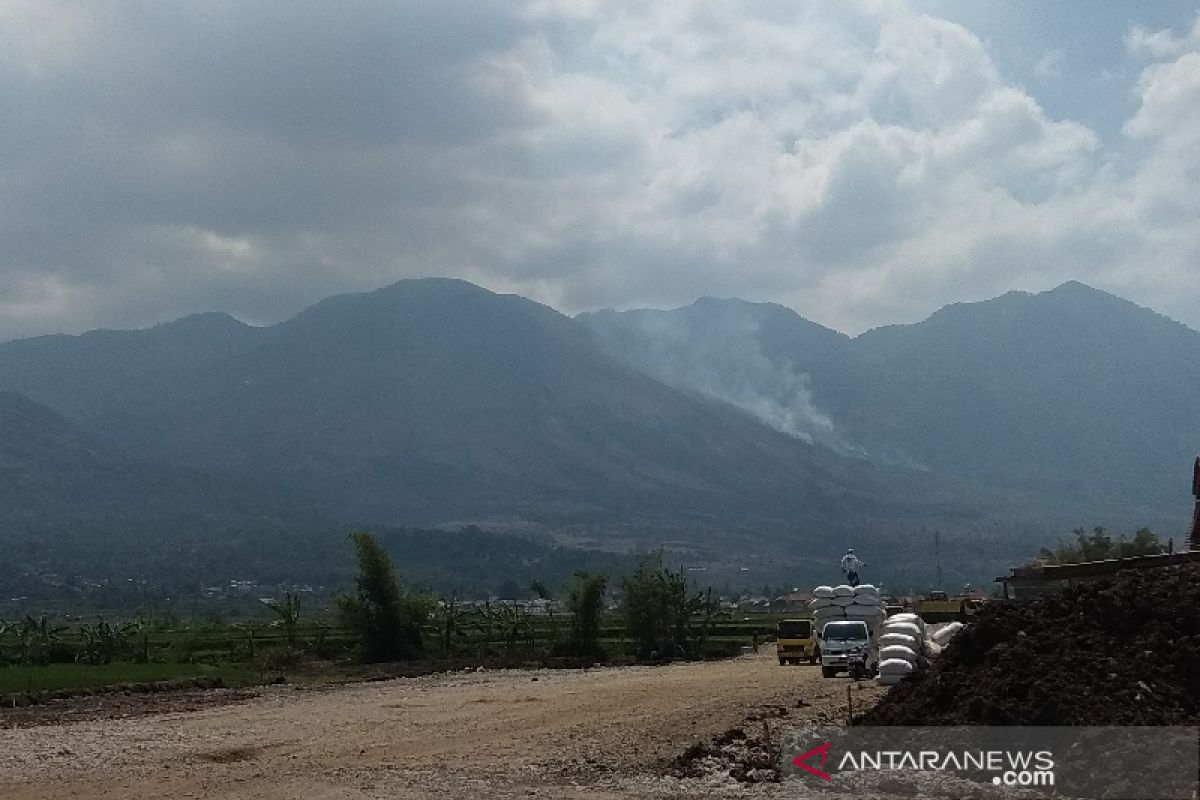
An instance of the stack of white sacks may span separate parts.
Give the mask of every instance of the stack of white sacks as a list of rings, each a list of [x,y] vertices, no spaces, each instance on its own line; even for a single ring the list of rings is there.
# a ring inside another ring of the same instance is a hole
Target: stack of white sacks
[[[925,624],[916,613],[900,613],[887,618],[882,627],[882,632],[878,640],[880,651],[878,683],[882,685],[894,685],[919,669],[925,647]]]
[[[876,586],[863,584],[856,587],[841,585],[836,587],[818,586],[813,591],[813,599],[809,604],[815,626],[819,631],[828,621],[839,620],[862,620],[866,623],[873,639],[878,635],[880,627],[886,617],[886,612]]]
[[[818,586],[813,591],[813,599],[809,604],[815,628],[819,630],[828,622],[836,620],[861,620],[866,622],[872,639],[878,646],[878,684],[893,685],[917,671],[925,660],[940,655],[942,649],[956,633],[964,627],[960,622],[951,623],[927,634],[925,622],[915,613],[899,613],[888,617],[877,588],[869,583],[856,586],[842,585],[836,587]]]

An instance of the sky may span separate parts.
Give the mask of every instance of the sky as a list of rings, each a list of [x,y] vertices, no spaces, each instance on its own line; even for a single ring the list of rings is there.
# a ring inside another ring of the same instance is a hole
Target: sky
[[[1073,0],[869,0],[831,3],[800,0],[445,0],[308,4],[285,1],[0,0],[0,339],[95,328],[143,327],[198,311],[222,310],[255,324],[276,323],[329,294],[372,289],[409,276],[452,276],[538,300],[567,313],[603,308],[676,307],[706,295],[778,302],[844,333],[922,319],[943,305],[1080,280],[1200,328],[1200,3]]]

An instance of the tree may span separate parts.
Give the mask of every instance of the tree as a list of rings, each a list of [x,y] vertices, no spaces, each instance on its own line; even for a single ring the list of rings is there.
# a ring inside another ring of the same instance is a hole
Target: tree
[[[1090,532],[1081,527],[1073,530],[1074,543],[1065,543],[1060,540],[1054,548],[1043,548],[1039,551],[1038,560],[1047,564],[1060,564],[1157,554],[1163,552],[1163,547],[1158,537],[1148,527],[1143,527],[1136,531],[1132,540],[1127,540],[1122,537],[1114,540],[1102,526],[1095,526]]]
[[[1158,537],[1147,527],[1142,527],[1136,531],[1131,541],[1126,541],[1122,538],[1118,543],[1118,557],[1131,557],[1164,552],[1164,547]]]
[[[1113,542],[1112,537],[1108,535],[1103,527],[1097,526],[1089,533],[1078,527],[1074,532],[1080,549],[1080,553],[1084,561],[1102,560],[1111,557],[1113,553]]]
[[[687,651],[689,640],[689,622],[693,614],[703,609],[705,599],[702,593],[691,590],[683,570],[675,572],[663,566],[661,551],[642,560],[634,571],[622,581],[623,600],[621,611],[640,657],[644,658]]]
[[[395,661],[421,656],[424,652],[420,629],[429,617],[430,605],[426,597],[403,592],[395,575],[390,558],[378,541],[369,533],[357,532],[350,535],[356,549],[359,568],[355,594],[341,595],[337,601],[338,613],[343,623],[358,635],[361,657],[368,662]]]
[[[568,588],[566,596],[566,607],[572,614],[571,638],[569,645],[574,654],[591,656],[602,659],[604,655],[598,645],[600,629],[600,618],[603,607],[603,599],[607,591],[607,575],[602,573],[577,572]]]

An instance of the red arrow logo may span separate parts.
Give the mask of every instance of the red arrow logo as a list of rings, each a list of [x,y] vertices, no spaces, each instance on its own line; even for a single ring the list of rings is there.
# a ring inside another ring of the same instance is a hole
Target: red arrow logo
[[[806,759],[819,754],[820,758],[820,766],[824,767],[826,763],[831,742],[827,742],[793,758],[791,763],[798,768],[806,771],[826,781],[831,781],[831,775],[815,767],[805,763]]]

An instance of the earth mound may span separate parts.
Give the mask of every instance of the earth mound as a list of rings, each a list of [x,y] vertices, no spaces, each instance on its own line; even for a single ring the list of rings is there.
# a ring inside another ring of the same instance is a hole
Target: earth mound
[[[856,720],[856,724],[903,726],[983,724],[990,725],[1171,725],[1200,724],[1200,564],[1124,571],[1104,580],[1075,587],[1037,599],[987,603],[974,621],[956,636],[931,668],[894,687],[879,703]]]

